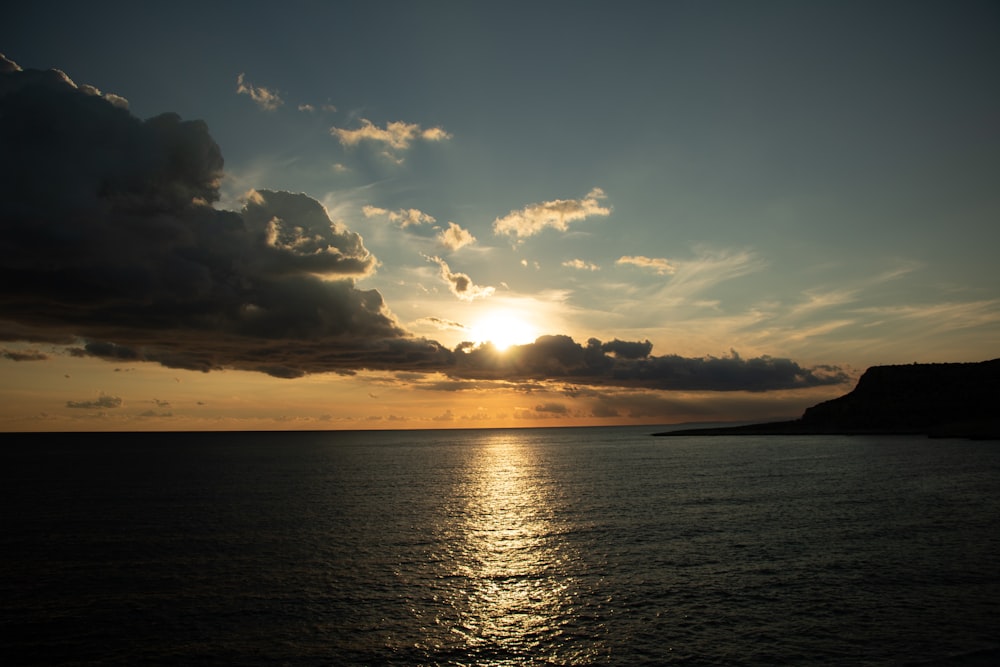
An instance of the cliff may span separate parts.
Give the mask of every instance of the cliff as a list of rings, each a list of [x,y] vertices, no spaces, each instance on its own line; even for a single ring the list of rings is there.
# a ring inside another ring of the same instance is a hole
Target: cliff
[[[799,420],[764,424],[667,432],[654,435],[812,434],[924,434],[937,437],[1000,438],[1000,359],[975,363],[921,364],[871,367],[863,374],[854,390],[844,396],[809,407]]]

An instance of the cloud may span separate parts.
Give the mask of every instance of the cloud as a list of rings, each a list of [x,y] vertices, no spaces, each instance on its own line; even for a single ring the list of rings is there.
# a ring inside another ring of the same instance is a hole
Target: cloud
[[[239,73],[237,80],[237,86],[236,90],[237,94],[242,94],[247,95],[262,109],[266,111],[273,111],[284,104],[284,102],[277,92],[263,87],[257,87],[245,81],[245,73]]]
[[[424,317],[417,321],[429,325],[442,330],[468,331],[469,327],[454,321],[436,317]]]
[[[534,343],[509,347],[502,353],[488,345],[475,348],[467,347],[456,355],[456,368],[449,373],[455,378],[534,379],[555,379],[597,386],[641,387],[670,390],[739,391],[756,392],[839,384],[849,381],[848,375],[835,367],[804,368],[791,360],[767,356],[745,359],[732,351],[729,356],[689,358],[676,355],[648,356],[652,346],[647,342],[628,342],[616,340],[606,344],[592,337],[584,347],[565,335],[540,336]]]
[[[393,211],[369,205],[362,206],[362,213],[366,218],[383,217],[405,229],[407,227],[433,223],[437,220],[432,216],[414,208],[404,209]]]
[[[765,267],[766,263],[758,258],[753,252],[745,250],[739,251],[723,251],[702,249],[695,259],[674,261],[672,265],[675,269],[673,276],[663,287],[659,295],[663,300],[686,299],[705,291],[720,283],[747,275]]]
[[[95,357],[120,363],[151,362],[172,368],[208,371],[232,367],[289,379],[312,373],[352,374],[360,370],[424,373],[458,382],[518,382],[528,387],[551,382],[660,389],[763,390],[840,383],[846,377],[836,369],[802,368],[789,359],[768,358],[652,356],[649,342],[595,341],[580,346],[567,336],[547,336],[501,353],[491,346],[448,349],[435,341],[417,337],[401,326],[376,289],[358,289],[356,281],[372,275],[379,264],[358,234],[332,221],[325,207],[305,194],[251,189],[240,211],[216,210],[224,160],[205,123],[166,113],[144,121],[56,71],[23,71],[4,59],[0,63],[0,291],[0,340],[56,344],[72,355]],[[523,219],[572,221],[608,212],[597,204],[603,193],[595,191],[582,201],[542,204],[536,217],[529,206]],[[468,275],[452,271],[440,257],[430,257],[454,295],[466,301],[491,295],[495,288],[476,285]],[[702,272],[682,265],[671,284],[688,268],[689,287],[746,271],[748,261],[724,257]],[[115,397],[73,402],[75,407],[112,407]]]
[[[118,408],[123,405],[123,399],[119,397],[106,394],[102,392],[97,400],[89,401],[67,401],[66,407],[78,409],[107,409]]]
[[[438,242],[447,249],[453,252],[458,250],[467,245],[475,243],[476,239],[469,231],[462,228],[457,224],[453,222],[448,222],[448,228],[441,231],[437,236]]]
[[[557,414],[564,415],[568,413],[568,409],[564,404],[552,402],[538,405],[535,408],[535,412]]]
[[[519,211],[512,211],[505,216],[494,221],[493,227],[495,234],[505,234],[520,237],[528,237],[536,234],[546,228],[552,228],[566,232],[570,223],[594,216],[609,216],[612,209],[600,205],[600,201],[607,197],[601,188],[594,188],[584,198],[577,200],[556,200],[528,205]]]
[[[137,417],[145,419],[146,418],[169,418],[173,417],[173,413],[169,411],[162,412],[158,413],[151,409],[138,413]]]
[[[49,359],[48,355],[36,350],[17,351],[5,349],[0,349],[0,358],[4,358],[9,360],[18,362],[25,361],[43,361]]]
[[[631,359],[641,359],[649,356],[652,349],[652,343],[648,340],[641,342],[622,341],[615,339],[612,341],[603,343],[601,347],[602,351],[612,353],[616,358]]]
[[[438,142],[450,139],[451,135],[439,127],[423,129],[417,124],[398,121],[388,123],[384,128],[380,128],[367,119],[361,118],[361,128],[350,130],[334,127],[330,127],[330,133],[338,139],[343,146],[354,146],[364,141],[382,143],[395,150],[407,150],[415,139],[432,142]]]
[[[337,108],[331,104],[324,104],[317,107],[316,105],[308,103],[298,104],[297,109],[302,112],[313,113],[318,109],[324,112],[336,112]]]
[[[94,86],[85,84],[79,86],[65,73],[58,69],[50,69],[45,71],[33,70],[24,70],[15,62],[0,53],[0,74],[10,74],[15,76],[4,76],[0,88],[0,96],[16,92],[20,88],[31,86],[38,86],[52,90],[71,89],[92,97],[100,98],[113,106],[123,109],[128,109],[129,104],[127,99],[116,94],[104,93]]]
[[[155,361],[171,367],[205,370],[228,367],[260,370],[280,376],[364,366],[365,353],[397,355],[401,346],[414,346],[409,356],[418,365],[422,354],[436,355],[435,344],[411,338],[400,326],[376,290],[357,290],[354,280],[372,274],[377,264],[359,235],[333,223],[322,205],[304,194],[251,190],[241,212],[215,210],[208,204],[217,200],[223,165],[221,152],[202,121],[184,121],[172,113],[143,121],[55,75],[9,68],[0,75],[0,151],[5,157],[0,166],[0,335],[9,340],[79,340],[75,352],[116,359]],[[302,347],[267,357],[271,346],[288,347],[290,341],[302,342]],[[345,357],[320,351],[342,341]]]
[[[579,259],[563,261],[561,266],[582,270],[597,271],[601,269],[599,265]]]
[[[451,271],[447,263],[439,257],[428,257],[428,260],[437,263],[441,269],[440,274],[441,278],[448,284],[451,292],[460,299],[470,301],[479,298],[489,297],[495,292],[495,288],[491,286],[477,286],[467,274],[454,272]]]
[[[655,270],[658,275],[665,275],[676,273],[677,268],[667,260],[662,258],[651,258],[643,256],[622,256],[616,262],[616,264],[629,264],[645,268],[649,268]]]

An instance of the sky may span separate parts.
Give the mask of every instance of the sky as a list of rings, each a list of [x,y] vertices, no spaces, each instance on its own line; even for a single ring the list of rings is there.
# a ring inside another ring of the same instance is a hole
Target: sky
[[[55,3],[42,0],[2,10],[0,54],[0,431],[428,428],[653,424],[784,419],[845,392],[871,365],[983,361],[1000,355],[1000,5],[994,2],[513,2]]]

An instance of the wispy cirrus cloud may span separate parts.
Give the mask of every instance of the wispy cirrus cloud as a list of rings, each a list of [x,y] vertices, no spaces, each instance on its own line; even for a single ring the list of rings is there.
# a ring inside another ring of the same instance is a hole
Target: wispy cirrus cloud
[[[865,325],[869,327],[881,326],[891,322],[903,322],[920,323],[919,330],[925,334],[938,333],[973,328],[986,325],[992,325],[1000,322],[1000,299],[960,302],[943,302],[927,304],[920,304],[877,306],[857,309],[857,312],[870,319]]]
[[[431,316],[429,317],[422,318],[417,322],[420,324],[425,324],[442,331],[468,331],[469,327],[458,322],[438,317]]]
[[[237,86],[236,90],[237,94],[247,95],[262,109],[266,111],[274,111],[284,104],[284,101],[276,91],[267,88],[255,86],[245,80],[245,73],[240,73],[237,78]]]
[[[669,280],[662,288],[660,294],[663,298],[684,300],[703,292],[718,284],[756,272],[764,268],[767,264],[754,253],[748,250],[733,251],[727,250],[703,250],[693,259],[675,260],[669,263],[674,269]]]
[[[601,204],[602,200],[606,199],[606,195],[602,189],[594,188],[587,195],[580,199],[560,199],[528,205],[522,209],[512,211],[505,216],[495,219],[493,225],[494,233],[524,238],[532,236],[547,228],[566,231],[571,223],[597,216],[605,217],[611,214],[611,208]]]
[[[676,267],[664,258],[653,258],[641,256],[622,256],[616,262],[616,264],[626,264],[654,270],[658,275],[673,275],[677,271]]]

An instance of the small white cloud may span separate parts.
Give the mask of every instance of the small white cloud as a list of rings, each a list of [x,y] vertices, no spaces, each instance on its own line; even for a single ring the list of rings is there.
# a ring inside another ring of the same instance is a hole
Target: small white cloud
[[[441,269],[440,276],[449,286],[450,291],[461,300],[471,301],[477,298],[485,298],[494,294],[495,288],[491,286],[477,286],[467,274],[451,271],[447,263],[439,257],[427,257],[428,260],[437,263]]]
[[[601,269],[599,265],[579,259],[563,261],[561,266],[582,270],[597,271]]]
[[[454,252],[465,246],[476,242],[475,238],[469,231],[464,229],[454,222],[449,222],[447,229],[441,231],[437,236],[439,243],[448,249]]]
[[[652,258],[644,256],[623,256],[616,261],[616,264],[629,264],[644,268],[653,269],[658,275],[673,275],[676,271],[676,267],[672,265],[669,261],[663,258]]]
[[[278,93],[269,89],[255,86],[245,81],[245,73],[239,73],[237,80],[237,94],[243,94],[247,95],[262,109],[268,111],[273,111],[285,103],[278,94]]]
[[[383,143],[396,150],[405,150],[409,148],[414,140],[420,139],[426,141],[436,142],[450,139],[451,135],[439,127],[423,129],[417,124],[407,123],[400,121],[390,122],[382,129],[366,119],[361,119],[362,126],[358,129],[350,130],[334,127],[329,128],[331,135],[337,137],[341,144],[347,146],[354,146],[363,141],[371,141]]]
[[[529,205],[519,211],[512,211],[507,215],[494,221],[494,233],[499,234],[506,234],[518,237],[526,237],[534,235],[546,228],[552,228],[562,231],[567,230],[570,223],[595,216],[608,216],[611,212],[610,208],[601,205],[600,200],[606,199],[605,193],[599,188],[593,188],[583,199],[573,200],[555,200]]]
[[[432,216],[414,208],[393,211],[369,205],[362,206],[362,212],[366,218],[383,217],[403,228],[425,224],[430,224],[436,222],[436,219]]]

